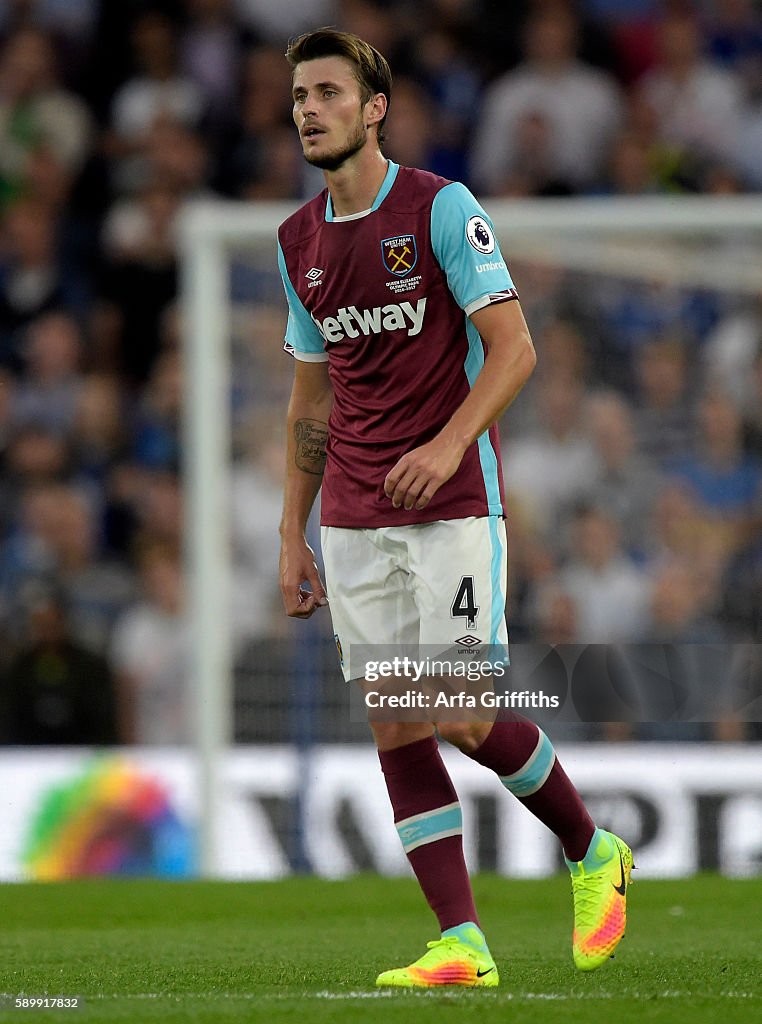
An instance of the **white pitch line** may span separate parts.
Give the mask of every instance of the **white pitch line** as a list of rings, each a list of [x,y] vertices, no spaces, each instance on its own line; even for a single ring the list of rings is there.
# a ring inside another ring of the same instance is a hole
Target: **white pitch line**
[[[751,1000],[762,1000],[762,994],[732,991],[719,993],[693,992],[670,990],[655,993],[627,990],[617,993],[601,992],[581,993],[506,992],[482,991],[477,994],[463,987],[451,986],[445,990],[423,989],[407,989],[353,990],[345,992],[333,992],[326,990],[299,993],[287,992],[273,992],[265,993],[249,992],[239,993],[219,992],[101,993],[81,996],[83,1005],[93,1001],[146,1000],[167,1000],[174,1001],[218,999],[249,1001],[317,1000],[336,1001],[400,998],[421,998],[436,999],[444,995],[451,997],[455,995],[464,999],[485,998],[500,1002],[511,1001],[577,1001],[623,999],[662,999],[709,998],[719,1001],[726,999]],[[0,993],[0,1000],[14,999],[26,994],[17,992],[13,993]]]

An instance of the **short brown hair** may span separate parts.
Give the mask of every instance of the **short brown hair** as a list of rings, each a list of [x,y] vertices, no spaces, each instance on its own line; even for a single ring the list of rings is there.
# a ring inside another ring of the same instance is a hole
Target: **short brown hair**
[[[331,27],[324,27],[301,35],[289,42],[285,56],[293,70],[299,63],[325,57],[336,56],[345,58],[353,65],[354,73],[359,85],[363,104],[367,103],[374,95],[381,93],[385,95],[389,104],[391,97],[392,76],[388,63],[382,54],[371,45],[354,34],[340,31]],[[386,114],[378,125],[378,141],[383,143]]]

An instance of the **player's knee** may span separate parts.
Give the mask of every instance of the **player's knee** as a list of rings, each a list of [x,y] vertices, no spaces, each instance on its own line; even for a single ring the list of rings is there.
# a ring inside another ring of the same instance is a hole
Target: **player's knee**
[[[444,739],[466,753],[472,753],[480,746],[483,739],[482,723],[448,722],[437,723],[437,727],[440,737]]]
[[[427,723],[393,722],[377,722],[371,721],[370,724],[378,749],[383,751],[397,748],[424,738],[433,733],[433,727]]]

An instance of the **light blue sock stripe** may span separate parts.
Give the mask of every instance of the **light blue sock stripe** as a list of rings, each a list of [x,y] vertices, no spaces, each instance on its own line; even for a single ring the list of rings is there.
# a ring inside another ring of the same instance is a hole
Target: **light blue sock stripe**
[[[543,785],[551,771],[555,757],[554,749],[548,737],[540,729],[540,741],[537,749],[525,766],[513,775],[499,777],[502,784],[515,796],[521,798],[531,795]]]
[[[398,823],[396,827],[406,853],[410,852],[419,846],[436,841],[448,836],[462,833],[462,814],[460,806],[436,809],[424,814],[415,816],[411,819],[406,819]]]

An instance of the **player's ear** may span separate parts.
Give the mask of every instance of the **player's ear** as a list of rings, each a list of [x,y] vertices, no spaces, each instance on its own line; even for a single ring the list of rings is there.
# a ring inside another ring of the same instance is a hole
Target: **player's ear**
[[[382,93],[377,93],[365,105],[365,118],[366,128],[370,128],[372,125],[377,124],[385,117],[387,109],[387,97]]]

